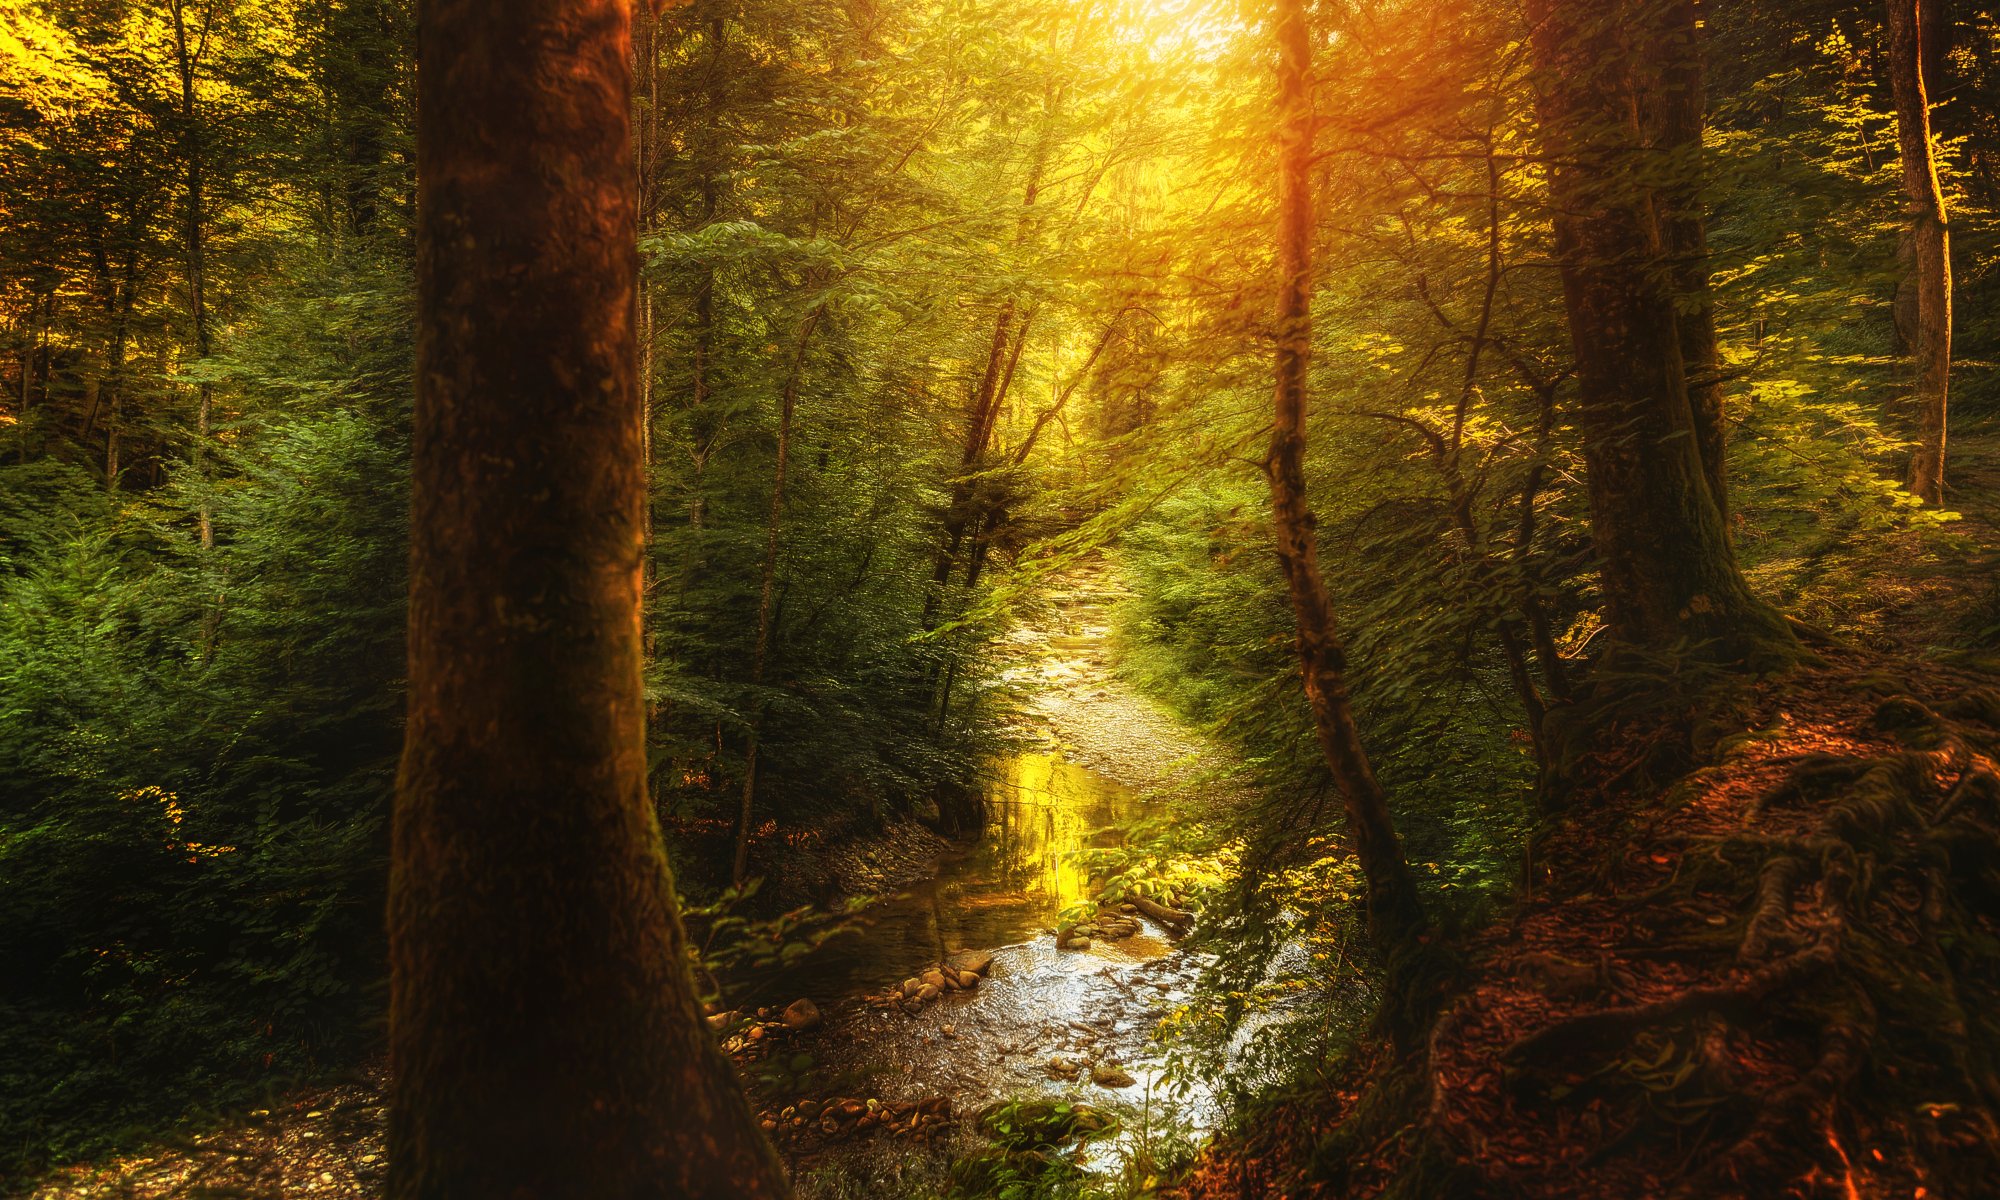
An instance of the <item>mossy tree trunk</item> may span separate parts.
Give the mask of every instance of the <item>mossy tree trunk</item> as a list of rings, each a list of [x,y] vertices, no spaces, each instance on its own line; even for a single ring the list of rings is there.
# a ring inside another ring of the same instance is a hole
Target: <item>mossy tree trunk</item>
[[[1702,7],[1698,0],[1655,0],[1654,20],[1661,68],[1650,83],[1647,107],[1662,175],[1655,197],[1660,233],[1674,291],[1675,313],[1695,439],[1709,491],[1727,531],[1730,516],[1726,455],[1727,433],[1722,367],[1709,282],[1709,253],[1703,195],[1707,180],[1703,140],[1706,123],[1706,90],[1702,60]]]
[[[390,908],[392,978],[390,1196],[403,1200],[781,1197],[789,1188],[697,1006],[683,930],[645,780],[640,612],[644,480],[635,341],[636,265],[628,10],[623,0],[429,0],[419,19],[419,372],[414,451],[408,727],[396,810]]]
[[[1752,595],[1737,564],[1710,481],[1684,365],[1676,286],[1703,289],[1698,280],[1675,281],[1646,168],[1647,143],[1641,120],[1641,55],[1697,55],[1692,37],[1641,44],[1641,34],[1654,27],[1653,0],[1530,0],[1533,50],[1540,77],[1539,114],[1550,170],[1550,199],[1580,395],[1576,417],[1583,439],[1592,530],[1609,623],[1619,643],[1651,651],[1691,650],[1712,661],[1772,665],[1797,653],[1784,618]],[[1687,63],[1651,68],[1686,81]]]

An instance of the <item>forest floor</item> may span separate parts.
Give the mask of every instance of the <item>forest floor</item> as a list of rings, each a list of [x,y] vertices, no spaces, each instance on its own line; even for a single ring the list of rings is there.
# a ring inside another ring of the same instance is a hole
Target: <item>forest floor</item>
[[[1190,1198],[1440,1196],[1549,1200],[1768,1197],[1856,1200],[1990,1196],[1999,1092],[1991,1065],[2000,1037],[1989,1003],[2000,983],[2000,766],[2000,680],[1993,673],[1849,649],[1731,696],[1613,725],[1582,769],[1574,803],[1537,847],[1531,890],[1505,918],[1470,937],[1427,1044],[1400,1062],[1378,1047],[1209,1150],[1186,1193]]]
[[[2000,569],[2000,434],[1971,423],[1953,439],[1948,498],[1955,520],[1870,541],[1830,529],[1817,552],[1760,567],[1755,586],[1835,639],[1815,647],[1823,661],[1737,689],[1657,698],[1604,727],[1569,799],[1535,847],[1531,886],[1510,912],[1459,940],[1428,1040],[1400,1060],[1378,1044],[1247,1117],[1204,1150],[1183,1200],[1405,1196],[1482,1200],[1941,1199],[1993,1195],[2000,1108],[2000,1025],[1990,1003],[2000,988]],[[1759,530],[1742,530],[1752,560]]]
[[[1936,528],[1907,530],[1865,539],[1853,529],[1828,529],[1817,545],[1794,558],[1769,561],[1753,572],[1753,584],[1790,613],[1841,635],[1867,650],[1920,658],[1984,630],[1989,638],[2000,638],[2000,527],[2000,430],[1992,419],[1953,431],[1946,503],[1955,518]],[[1738,532],[1747,555],[1755,558],[1757,541],[1769,533],[1746,527]]]
[[[992,953],[987,977],[977,990],[953,993],[914,1014],[867,1004],[861,995],[829,1007],[822,1028],[794,1033],[768,1009],[756,1046],[731,1038],[746,1073],[804,1051],[823,1063],[806,1078],[758,1088],[776,1125],[780,1105],[809,1092],[823,1103],[837,1092],[885,1104],[947,1101],[956,1119],[935,1124],[929,1137],[788,1127],[774,1131],[809,1195],[885,1196],[939,1184],[956,1160],[979,1150],[973,1114],[1007,1098],[1023,1095],[1145,1114],[1159,1066],[1151,1039],[1154,1017],[1188,994],[1200,963],[1175,949],[1172,930],[1139,916],[1140,933],[1079,950],[1059,948],[1050,929],[1010,945],[967,948]],[[385,1178],[386,1064],[376,1059],[342,1080],[296,1090],[271,1104],[115,1159],[64,1168],[18,1194],[38,1200],[162,1200],[190,1196],[359,1200],[380,1196]],[[1142,796],[1180,793],[1202,777],[1214,750],[1115,677],[1108,615],[1119,594],[1106,565],[1095,562],[1055,584],[1002,650],[1009,688],[1021,698],[1015,730],[1029,751],[1066,761]],[[904,860],[935,845],[899,834],[872,857],[857,851],[828,869],[841,878],[900,884],[924,868]],[[1117,1146],[1099,1145],[1099,1157],[1118,1153]]]

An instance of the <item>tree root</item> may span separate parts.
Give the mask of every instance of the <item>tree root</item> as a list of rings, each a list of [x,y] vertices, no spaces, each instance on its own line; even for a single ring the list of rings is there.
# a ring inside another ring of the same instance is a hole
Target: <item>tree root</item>
[[[1892,694],[1877,681],[1900,675],[1844,670],[1782,684],[1761,728],[1706,741],[1722,758],[1678,779],[1668,801],[1629,782],[1690,741],[1637,718],[1591,725],[1613,744],[1600,754],[1580,735],[1565,743],[1588,765],[1568,781],[1577,806],[1538,846],[1551,884],[1471,944],[1470,983],[1426,1030],[1421,1054],[1359,1062],[1334,1090],[1336,1118],[1311,1135],[1301,1185],[1226,1192],[1412,1200],[1579,1200],[1599,1196],[1681,1200],[1992,1195],[2000,1168],[2000,894],[2000,695],[1959,674],[1960,696],[1940,704]],[[1390,986],[1388,1009],[1410,994]]]
[[[1570,1013],[1515,1039],[1500,1056],[1516,1073],[1509,1094],[1559,1127],[1592,1110],[1601,1142],[1582,1162],[1593,1168],[1647,1146],[1681,1146],[1695,1111],[1696,1146],[1678,1152],[1674,1199],[1809,1194],[1808,1178],[1924,1178],[1936,1194],[1957,1194],[1950,1181],[1982,1187],[2000,1167],[2000,1020],[1968,1009],[1960,996],[2000,989],[2000,773],[1992,766],[1997,739],[1905,696],[1881,703],[1864,730],[1899,744],[1878,755],[1801,754],[1783,780],[1746,806],[1746,827],[1720,837],[1662,840],[1689,851],[1670,881],[1645,891],[1625,926],[1641,943],[1611,947],[1612,956],[1636,962],[1663,943],[1697,948],[1714,942],[1682,913],[1713,913],[1718,892],[1742,914],[1733,962],[1660,1000]],[[1841,1130],[1870,1131],[1867,1161],[1856,1164],[1843,1147]],[[2000,701],[1946,707],[2000,720]],[[1956,1123],[1950,1135],[1911,1113]],[[1522,1086],[1558,1078],[1561,1088]]]
[[[1756,1006],[1783,989],[1798,985],[1832,966],[1836,956],[1832,945],[1825,942],[1763,966],[1732,982],[1692,988],[1665,999],[1631,1007],[1590,1011],[1560,1021],[1514,1043],[1503,1056],[1510,1062],[1524,1063],[1547,1053],[1572,1053],[1602,1044],[1606,1039],[1629,1034],[1642,1029],[1673,1023],[1701,1014]]]
[[[1861,994],[1860,1003],[1866,1018],[1829,1025],[1823,1036],[1821,1053],[1815,1065],[1796,1081],[1762,1098],[1756,1118],[1740,1138],[1682,1181],[1673,1194],[1674,1200],[1707,1200],[1748,1190],[1751,1195],[1768,1195],[1762,1188],[1795,1174],[1802,1159],[1810,1163],[1811,1155],[1802,1151],[1800,1131],[1826,1127],[1840,1092],[1849,1086],[1861,1070],[1874,1036],[1874,1009]]]

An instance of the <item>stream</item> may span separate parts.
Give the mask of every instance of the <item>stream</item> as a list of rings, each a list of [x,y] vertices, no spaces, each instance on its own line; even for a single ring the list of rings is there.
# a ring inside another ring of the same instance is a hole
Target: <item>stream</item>
[[[854,1097],[898,1103],[947,1097],[962,1120],[997,1100],[1043,1098],[1076,1101],[1120,1113],[1126,1132],[1088,1148],[1086,1167],[1114,1170],[1124,1141],[1159,1126],[1164,1112],[1185,1132],[1210,1128],[1216,1116],[1213,1097],[1203,1089],[1172,1095],[1163,1084],[1164,1053],[1152,1036],[1162,1016],[1192,997],[1202,958],[1177,948],[1165,927],[1142,917],[1132,937],[1093,939],[1088,949],[1058,948],[1054,930],[1064,909],[1090,898],[1089,878],[1076,852],[1117,842],[1119,828],[1155,810],[1139,788],[1110,775],[1115,769],[1141,786],[1157,786],[1166,763],[1197,753],[1180,730],[1109,678],[1104,659],[1101,595],[1084,592],[1023,638],[1021,668],[1038,692],[1024,716],[1042,745],[995,761],[985,784],[988,826],[978,843],[942,859],[932,877],[867,909],[861,931],[837,937],[760,987],[760,1004],[810,997],[825,1016],[820,1030],[787,1036],[776,1054],[811,1054],[811,1069],[790,1090],[800,1098]],[[867,1001],[963,950],[992,952],[992,967],[976,989],[948,992],[914,1013]],[[854,1137],[829,1144],[807,1127],[793,1132],[779,1116],[778,1139],[796,1165],[897,1154],[895,1139]]]
[[[942,862],[935,877],[870,908],[863,930],[836,938],[784,973],[795,985],[789,994],[811,997],[826,1015],[825,1027],[788,1045],[814,1055],[814,1077],[837,1094],[896,1102],[947,1096],[962,1117],[996,1101],[1019,1098],[1066,1099],[1117,1112],[1135,1130],[1169,1107],[1182,1127],[1205,1127],[1212,1101],[1206,1094],[1168,1097],[1159,1078],[1165,1063],[1152,1035],[1159,1018],[1190,996],[1201,963],[1176,948],[1164,927],[1141,918],[1141,932],[1123,939],[1096,939],[1088,949],[1058,949],[1053,930],[1063,909],[1089,897],[1087,876],[1074,852],[1116,841],[1115,826],[1143,815],[1148,807],[1133,789],[1055,754],[1025,753],[1000,761],[987,788],[989,826],[979,844]],[[992,951],[993,967],[975,990],[949,993],[914,1014],[866,1004],[866,999],[964,949]],[[1120,1140],[1092,1145],[1085,1165],[1108,1170],[1118,1163]],[[894,1153],[895,1146],[856,1139],[842,1154]]]
[[[803,994],[825,1007],[899,983],[961,949],[997,949],[1025,944],[1054,927],[1062,910],[1089,898],[1088,874],[1074,858],[1076,850],[1115,842],[1114,828],[1141,816],[1147,808],[1132,789],[1052,753],[1011,754],[993,766],[983,791],[989,823],[978,843],[939,862],[935,875],[868,907],[858,933],[836,937],[821,949],[757,987],[759,996],[779,1002]],[[1146,957],[1162,954],[1167,947],[1142,934]]]

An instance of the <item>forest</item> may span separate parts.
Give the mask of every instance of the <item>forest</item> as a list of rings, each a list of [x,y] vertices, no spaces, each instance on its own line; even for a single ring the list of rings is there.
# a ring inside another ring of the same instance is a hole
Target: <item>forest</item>
[[[2000,1191],[2000,11],[1967,0],[8,0],[0,4],[0,1197],[543,1198],[1977,1200]]]

